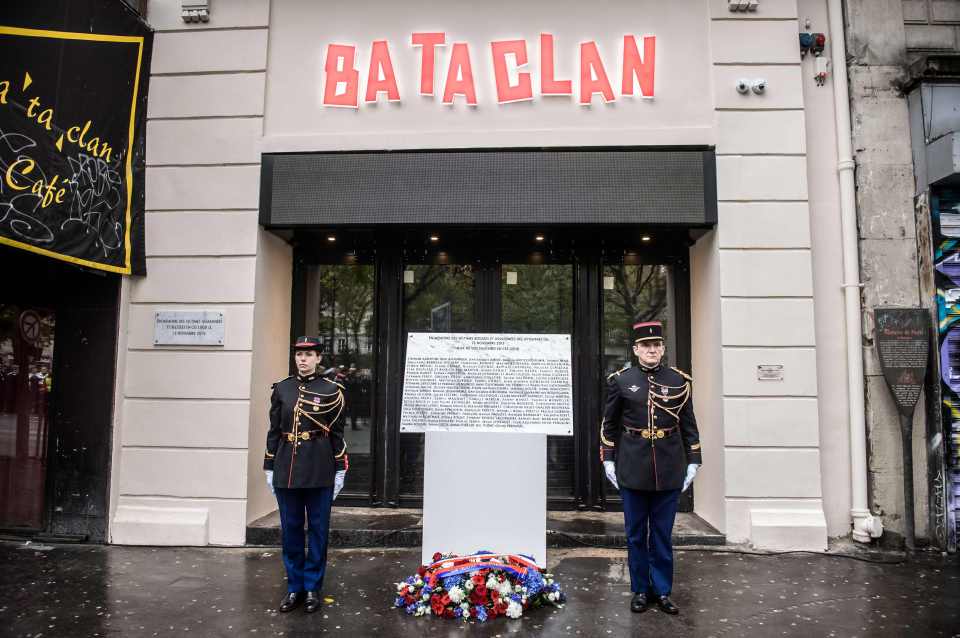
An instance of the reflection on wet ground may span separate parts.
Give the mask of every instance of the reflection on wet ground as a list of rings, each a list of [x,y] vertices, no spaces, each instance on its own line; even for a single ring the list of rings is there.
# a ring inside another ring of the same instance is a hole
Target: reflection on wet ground
[[[638,615],[629,612],[630,591],[624,551],[599,549],[552,550],[547,560],[570,597],[566,608],[532,610],[519,622],[502,618],[466,628],[458,621],[408,617],[391,607],[393,583],[415,571],[419,549],[353,549],[331,550],[324,596],[332,599],[318,614],[277,614],[274,609],[285,590],[281,561],[277,549],[147,548],[108,546],[30,546],[0,542],[0,634],[7,636],[312,636],[332,633],[353,636],[730,636],[898,636],[960,636],[960,561],[931,554],[894,564],[879,564],[826,555],[792,554],[777,556],[755,556],[699,550],[677,551],[674,600],[683,610],[674,618],[653,610]],[[872,555],[880,560],[896,561],[897,555]]]

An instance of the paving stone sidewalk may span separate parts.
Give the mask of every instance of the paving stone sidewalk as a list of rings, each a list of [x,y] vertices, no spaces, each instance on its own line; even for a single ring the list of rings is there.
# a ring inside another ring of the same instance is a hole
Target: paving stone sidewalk
[[[960,636],[960,560],[926,553],[905,560],[898,554],[862,554],[863,560],[805,553],[765,556],[725,553],[729,548],[686,549],[677,552],[674,600],[683,610],[675,618],[654,610],[634,615],[629,610],[629,580],[624,551],[586,548],[550,550],[548,564],[568,593],[569,603],[562,609],[535,609],[519,620],[500,618],[481,624],[407,616],[392,607],[394,582],[414,572],[420,556],[416,549],[331,549],[324,595],[329,601],[320,612],[279,614],[273,610],[285,591],[282,563],[277,549],[145,548],[112,546],[36,545],[3,541],[0,548],[0,635],[21,637],[86,636],[347,636],[613,636],[702,637],[780,636],[895,637]]]

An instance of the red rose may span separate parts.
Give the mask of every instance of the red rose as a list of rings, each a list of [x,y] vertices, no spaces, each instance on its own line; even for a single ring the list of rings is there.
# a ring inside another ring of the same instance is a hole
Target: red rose
[[[477,616],[477,608],[474,606],[469,608],[470,610],[470,616],[474,618]]]
[[[412,604],[416,602],[416,598],[409,594],[404,595],[404,599],[407,605]]]
[[[478,574],[472,577],[472,581],[475,585],[479,585],[484,582],[484,579],[482,575]]]
[[[444,594],[441,598],[441,602],[444,607],[445,607],[451,603],[451,600],[448,594]]]
[[[433,614],[439,616],[444,614],[444,607],[438,598],[437,600],[431,600],[431,607]]]
[[[435,562],[441,559],[443,555],[439,552],[435,552],[433,555],[432,560]]]
[[[422,578],[426,575],[427,568],[422,565],[418,567],[417,572],[418,576]]]
[[[492,602],[496,604],[499,600],[500,594],[499,590],[493,589],[491,590],[490,591],[490,595]]]
[[[454,616],[454,612],[452,609],[448,608],[443,611],[443,617],[448,618],[453,618]]]

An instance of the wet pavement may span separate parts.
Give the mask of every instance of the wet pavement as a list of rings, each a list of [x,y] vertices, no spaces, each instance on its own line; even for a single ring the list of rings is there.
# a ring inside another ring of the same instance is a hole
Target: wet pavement
[[[670,617],[654,609],[640,615],[629,612],[629,579],[623,551],[604,549],[551,549],[547,562],[570,598],[565,608],[528,611],[520,621],[503,618],[466,626],[460,621],[409,617],[391,606],[395,582],[414,572],[420,555],[417,549],[343,549],[330,552],[324,597],[329,599],[320,612],[308,616],[299,609],[284,615],[273,610],[285,591],[282,564],[275,548],[145,548],[110,546],[42,546],[0,542],[0,635],[37,638],[55,636],[309,636],[341,634],[347,636],[705,636],[901,637],[960,636],[960,559],[925,553],[903,562],[898,554],[859,554],[861,559],[802,553],[768,556],[727,553],[730,548],[685,549],[677,552],[674,600],[681,608],[680,616]]]

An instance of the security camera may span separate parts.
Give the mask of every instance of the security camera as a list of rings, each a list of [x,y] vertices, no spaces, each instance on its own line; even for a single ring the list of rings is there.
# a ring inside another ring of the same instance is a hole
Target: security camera
[[[765,79],[759,78],[754,80],[751,87],[753,92],[758,95],[761,95],[765,93],[767,82]]]
[[[736,90],[741,94],[747,94],[750,89],[750,82],[746,79],[738,79],[736,85]]]

